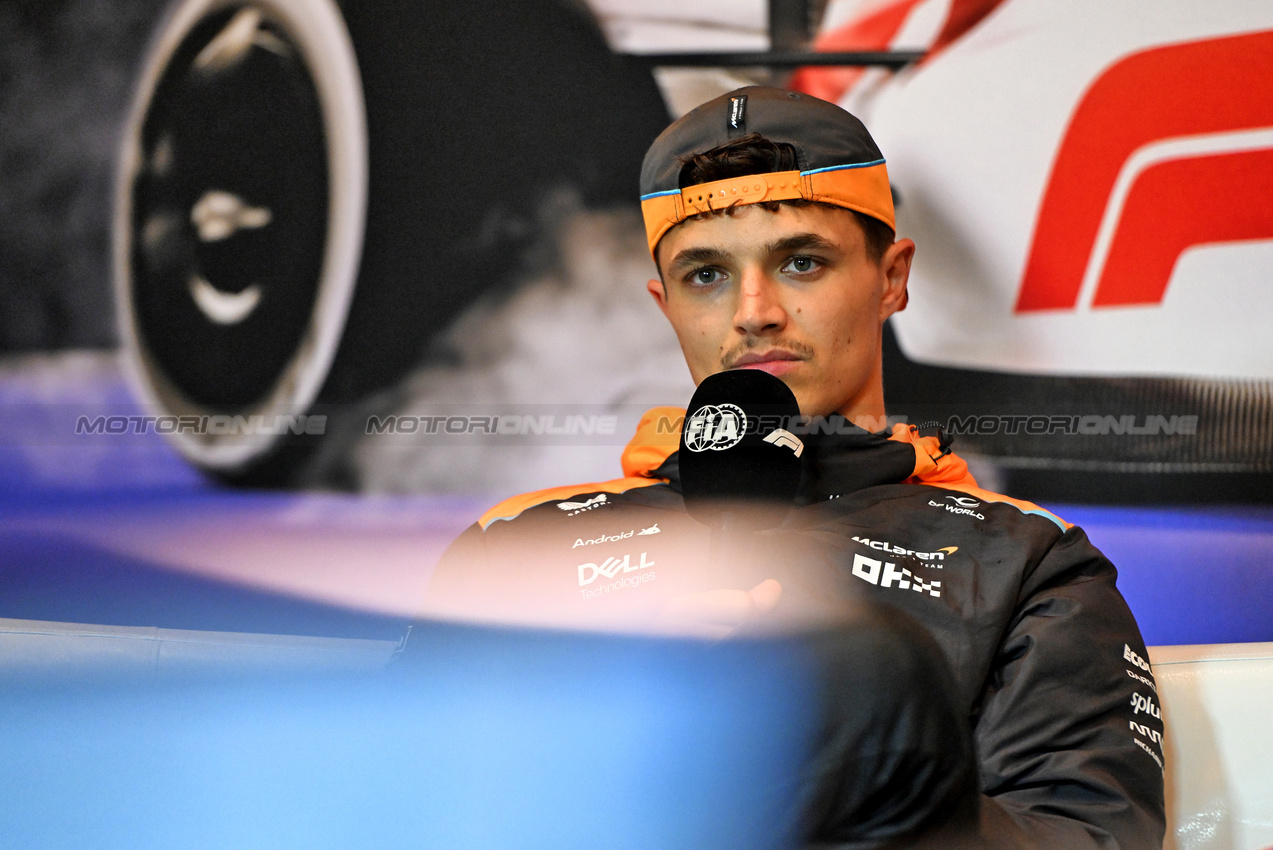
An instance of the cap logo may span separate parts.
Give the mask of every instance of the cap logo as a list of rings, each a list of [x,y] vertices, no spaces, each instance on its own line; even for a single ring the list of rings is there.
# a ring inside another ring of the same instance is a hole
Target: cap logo
[[[731,97],[730,103],[729,126],[731,131],[736,131],[739,133],[746,133],[746,111],[747,95]]]

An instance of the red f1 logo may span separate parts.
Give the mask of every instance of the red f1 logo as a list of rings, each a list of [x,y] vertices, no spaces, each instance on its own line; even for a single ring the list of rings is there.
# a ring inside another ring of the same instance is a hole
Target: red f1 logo
[[[1041,205],[1015,312],[1161,303],[1176,260],[1189,247],[1202,244],[1273,238],[1273,85],[1273,30],[1149,49],[1118,61],[1095,81],[1079,103],[1060,146]]]

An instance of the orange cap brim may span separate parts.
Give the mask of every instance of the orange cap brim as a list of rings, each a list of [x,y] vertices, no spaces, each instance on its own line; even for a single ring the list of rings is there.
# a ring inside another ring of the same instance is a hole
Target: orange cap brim
[[[733,206],[771,201],[802,199],[851,209],[880,220],[896,231],[893,202],[885,163],[881,160],[873,163],[818,169],[806,172],[792,171],[765,173],[727,179],[645,196],[641,201],[649,248],[653,257],[658,243],[668,230],[694,215],[727,209]]]

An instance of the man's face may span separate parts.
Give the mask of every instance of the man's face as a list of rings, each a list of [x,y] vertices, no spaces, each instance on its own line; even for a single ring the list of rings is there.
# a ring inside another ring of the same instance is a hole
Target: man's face
[[[649,290],[675,330],[695,384],[714,373],[735,368],[759,368],[781,378],[793,391],[804,415],[825,415],[838,411],[849,417],[884,416],[881,370],[882,322],[905,305],[907,276],[914,247],[910,240],[897,241],[878,263],[868,256],[864,231],[850,211],[819,205],[781,205],[776,213],[754,204],[735,208],[731,214],[690,218],[670,230],[659,243],[657,257],[663,281],[650,280]]]

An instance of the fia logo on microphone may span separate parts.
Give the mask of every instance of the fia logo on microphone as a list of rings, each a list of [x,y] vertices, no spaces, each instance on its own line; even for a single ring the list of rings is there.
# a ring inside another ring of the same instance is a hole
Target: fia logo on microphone
[[[684,441],[685,447],[691,451],[698,452],[709,450],[726,450],[738,444],[746,433],[747,419],[742,409],[734,404],[724,403],[719,405],[705,405],[695,412],[685,423]]]

